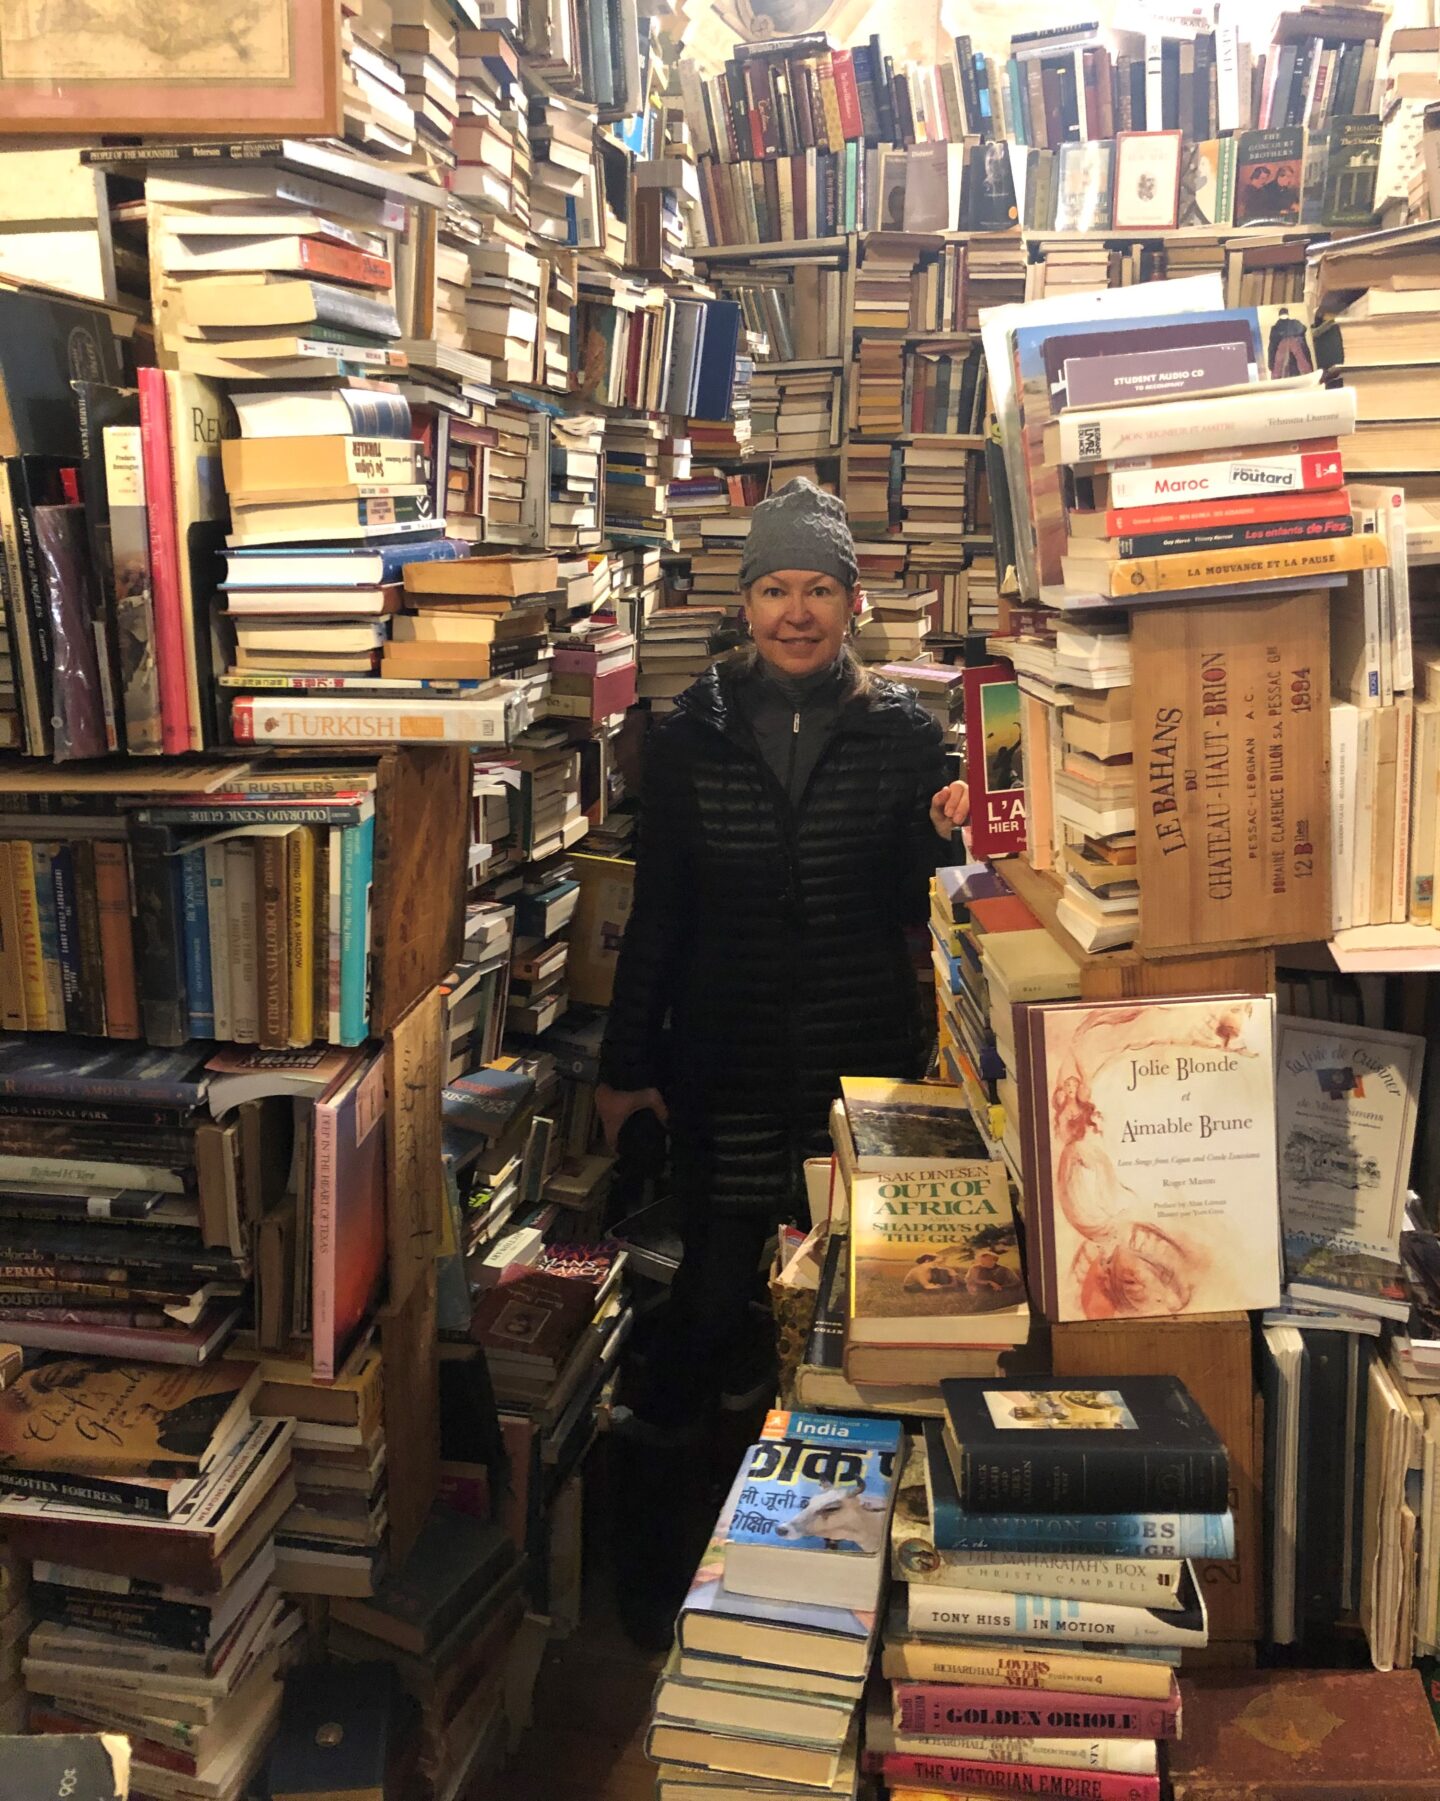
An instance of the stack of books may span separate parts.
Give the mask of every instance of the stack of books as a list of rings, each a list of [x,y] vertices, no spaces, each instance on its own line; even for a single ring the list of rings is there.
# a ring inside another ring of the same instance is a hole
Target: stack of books
[[[473,1297],[485,1284],[485,1267],[492,1251],[520,1212],[526,1191],[526,1161],[529,1157],[529,1194],[538,1195],[542,1182],[549,1122],[536,1126],[536,1076],[510,1059],[497,1059],[453,1077],[441,1094],[444,1117],[443,1152],[456,1247],[453,1257],[453,1319],[447,1316],[446,1329],[467,1330]]]
[[[946,542],[959,551],[959,542],[970,528],[974,504],[970,478],[973,455],[959,456],[955,449],[940,442],[906,442],[894,452],[892,480],[898,491],[898,508],[891,508],[899,535],[907,541]]]
[[[936,624],[939,607],[938,597],[932,589],[909,587],[898,580],[866,586],[865,605],[853,643],[856,654],[866,663],[882,663],[897,659],[917,658],[923,655],[927,637]]]
[[[404,81],[404,91],[414,113],[417,159],[425,161],[438,177],[455,166],[454,131],[459,109],[459,63],[454,25],[438,8],[416,6],[414,18],[395,17],[389,31],[389,47]]]
[[[611,551],[608,608],[619,628],[642,638],[650,617],[661,605],[665,595],[661,551],[643,544],[632,543]]]
[[[489,360],[494,379],[501,384],[534,382],[538,362],[545,358],[545,343],[541,319],[542,276],[547,264],[529,251],[497,239],[481,245],[470,253],[471,278],[466,301],[467,327],[466,349]]]
[[[386,1567],[388,1531],[387,1476],[381,1355],[377,1347],[362,1340],[332,1383],[317,1382],[309,1355],[255,1355],[261,1383],[253,1405],[258,1417],[293,1420],[292,1465],[296,1488],[295,1503],[279,1522],[276,1534],[276,1582],[288,1594],[363,1596],[372,1594]]]
[[[517,899],[516,926],[507,996],[506,1023],[508,1030],[535,1038],[556,1022],[569,1006],[566,978],[569,950],[569,929],[578,892],[572,863],[552,857],[527,874],[525,885]],[[541,807],[569,807],[573,818],[578,812],[578,796],[572,787],[577,773],[568,752],[526,772],[526,780],[532,794],[539,791]]]
[[[31,1732],[120,1731],[131,1737],[138,1794],[166,1796],[181,1782],[217,1801],[238,1801],[263,1755],[279,1714],[281,1668],[293,1656],[301,1619],[278,1593],[273,1535],[296,1495],[289,1459],[293,1422],[256,1418],[251,1407],[260,1379],[250,1365],[221,1360],[194,1371],[73,1359],[44,1365],[19,1378],[0,1398],[0,1423],[8,1442],[0,1515],[11,1552],[32,1560],[31,1602],[36,1621],[23,1664]],[[33,1433],[39,1413],[49,1422],[43,1449]]]
[[[638,694],[654,712],[672,711],[675,699],[703,673],[713,659],[710,647],[712,636],[724,625],[729,613],[725,607],[697,604],[657,610],[647,621],[639,652]]]
[[[963,670],[953,665],[925,660],[888,662],[880,666],[878,673],[887,679],[901,682],[914,693],[921,705],[939,723],[948,741],[957,739],[963,728]]]
[[[204,1052],[89,1047],[80,1040],[18,1036],[7,1038],[0,1059],[6,1116],[0,1120],[0,1223],[8,1268],[0,1298],[0,1337],[31,1350],[136,1357],[172,1366],[203,1366],[217,1354],[235,1328],[250,1264],[248,1221],[240,1215],[244,1132],[239,1116],[222,1125],[209,1113]]]
[[[646,1754],[659,1765],[658,1794],[666,1801],[684,1801],[719,1787],[760,1789],[785,1801],[857,1796],[858,1708],[870,1660],[884,1578],[887,1534],[898,1474],[900,1430],[896,1422],[779,1412],[768,1416],[761,1441],[746,1454],[678,1619],[675,1645],[655,1692]]]
[[[378,157],[409,159],[416,155],[417,122],[404,76],[383,28],[358,13],[346,16],[342,22],[344,123],[346,140],[356,148]]]
[[[556,416],[551,425],[550,471],[550,547],[559,550],[590,550],[601,541],[601,477],[605,420],[601,415],[582,413]],[[566,355],[568,355],[570,308],[564,307]],[[580,596],[567,597],[567,609],[572,612],[578,608]],[[552,282],[551,311],[556,299]]]
[[[558,568],[554,556],[498,554],[408,565],[405,576],[404,610],[394,614],[382,664],[384,675],[409,680],[443,679],[492,684],[503,678],[520,679],[548,666],[548,605],[558,586]]]
[[[604,526],[608,537],[623,544],[666,546],[670,543],[671,524],[668,512],[668,484],[674,478],[688,474],[688,440],[674,438],[667,421],[659,415],[611,418],[604,437]]]
[[[327,1643],[330,1654],[348,1665],[389,1665],[419,1713],[419,1775],[432,1795],[463,1793],[480,1751],[491,1744],[504,1711],[506,1682],[512,1651],[524,1623],[526,1562],[500,1524],[479,1522],[466,1512],[439,1505],[431,1510],[402,1568],[392,1572],[370,1598],[338,1599],[331,1606]]]
[[[759,363],[751,383],[751,452],[788,463],[798,460],[808,464],[834,454],[842,433],[842,382],[839,370],[833,366],[796,363],[772,372]]]
[[[555,637],[551,681],[545,709],[550,718],[569,718],[600,726],[619,723],[635,701],[637,670],[635,634],[596,620],[594,629]]]
[[[537,239],[596,248],[601,242],[594,143],[596,116],[594,108],[549,92],[530,96],[528,111],[529,137],[533,158],[530,195],[532,232]]]
[[[864,1760],[899,1797],[929,1791],[1065,1793],[1082,1769],[1095,1794],[1159,1801],[1158,1744],[1181,1736],[1181,1712],[1174,1670],[1184,1650],[1207,1643],[1206,1609],[1189,1558],[1200,1555],[1233,1556],[1233,1525],[1224,1511],[1227,1457],[1203,1415],[1174,1378],[1120,1378],[1084,1391],[1043,1383],[1024,1389],[962,1379],[944,1381],[945,1419],[925,1422],[922,1439],[911,1440],[891,1532],[892,1597],[881,1661],[884,1676],[867,1713]],[[1176,1482],[1148,1486],[1146,1463],[1176,1473]]]
[[[452,146],[458,162],[450,185],[478,212],[500,221],[508,233],[521,234],[528,224],[531,163],[527,112],[512,47],[498,31],[461,29],[456,40],[459,59],[459,115]]]
[[[482,1288],[470,1321],[468,1347],[451,1346],[454,1356],[483,1356],[500,1408],[527,1415],[549,1448],[548,1462],[571,1462],[577,1442],[587,1444],[593,1434],[595,1402],[617,1374],[619,1353],[629,1335],[633,1316],[624,1287],[625,1255],[616,1245],[589,1246],[583,1257],[560,1245],[536,1262],[536,1268],[516,1260],[501,1266],[498,1279]]]
[[[843,271],[833,256],[828,259],[812,257],[785,260],[767,256],[763,264],[750,268],[717,264],[708,272],[716,289],[739,302],[746,330],[758,345],[757,364],[805,362],[815,359],[841,359],[843,322]]]

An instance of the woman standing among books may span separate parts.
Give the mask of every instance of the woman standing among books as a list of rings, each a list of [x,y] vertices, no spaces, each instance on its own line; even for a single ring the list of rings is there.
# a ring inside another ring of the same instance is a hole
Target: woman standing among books
[[[860,593],[854,547],[842,502],[799,479],[756,508],[740,574],[751,645],[697,680],[648,741],[634,900],[615,983],[595,1102],[612,1145],[630,1116],[651,1109],[670,1127],[672,1185],[684,1208],[685,1258],[651,1348],[628,1427],[652,1446],[682,1447],[701,1438],[723,1389],[732,1389],[762,1249],[776,1222],[798,1211],[804,1158],[828,1153],[827,1117],[843,1073],[918,1076],[928,1048],[903,928],[926,918],[928,881],[969,809],[965,783],[947,783],[940,728],[904,687],[869,676],[845,644]],[[664,1589],[651,1539],[648,1566]]]

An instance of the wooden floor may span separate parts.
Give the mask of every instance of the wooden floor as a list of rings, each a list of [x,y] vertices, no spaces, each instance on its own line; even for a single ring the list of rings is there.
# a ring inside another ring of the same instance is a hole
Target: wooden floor
[[[662,1658],[647,1659],[626,1640],[609,1606],[604,1580],[590,1582],[586,1614],[578,1631],[548,1655],[537,1685],[533,1724],[503,1778],[505,1801],[654,1801],[655,1772],[642,1753],[650,1701]]]

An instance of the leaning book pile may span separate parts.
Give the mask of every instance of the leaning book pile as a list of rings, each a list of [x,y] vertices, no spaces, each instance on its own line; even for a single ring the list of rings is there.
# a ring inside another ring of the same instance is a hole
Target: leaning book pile
[[[767,1417],[762,1440],[748,1450],[677,1622],[676,1643],[656,1690],[647,1753],[659,1766],[660,1801],[707,1801],[717,1790],[800,1801],[821,1795],[853,1799],[857,1793],[859,1706],[870,1664],[885,1575],[885,1548],[898,1474],[901,1430],[896,1422],[776,1412]]]
[[[131,1793],[148,1797],[238,1801],[273,1732],[281,1701],[280,1672],[293,1653],[301,1620],[277,1589],[274,1532],[297,1494],[291,1466],[292,1421],[257,1417],[258,1371],[223,1359],[196,1371],[71,1359],[32,1369],[0,1397],[0,1430],[7,1444],[0,1487],[0,1524],[12,1552],[32,1560],[32,1631],[23,1665],[32,1732],[120,1731],[130,1736],[134,1758]]]
[[[1077,1391],[1052,1382],[1010,1387],[964,1378],[942,1383],[946,1414],[909,1443],[891,1534],[892,1597],[877,1684],[867,1707],[863,1764],[883,1777],[900,1801],[931,1793],[1091,1795],[1098,1801],[1159,1801],[1158,1743],[1180,1736],[1180,1706],[1174,1671],[1183,1650],[1207,1643],[1206,1612],[1190,1558],[1234,1555],[1233,1521],[1225,1509],[1228,1469],[1225,1450],[1184,1388],[1174,1378],[1125,1378]]]

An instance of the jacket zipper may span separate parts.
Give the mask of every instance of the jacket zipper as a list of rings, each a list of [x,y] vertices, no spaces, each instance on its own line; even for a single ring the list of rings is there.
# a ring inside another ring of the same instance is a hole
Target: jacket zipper
[[[793,713],[792,733],[787,770],[786,794],[793,807],[793,797],[798,741],[801,729],[801,711],[797,708]]]

